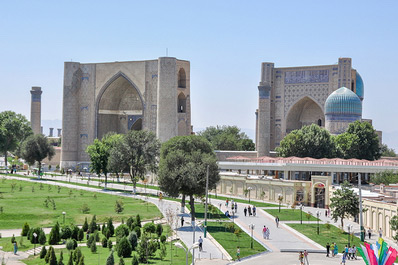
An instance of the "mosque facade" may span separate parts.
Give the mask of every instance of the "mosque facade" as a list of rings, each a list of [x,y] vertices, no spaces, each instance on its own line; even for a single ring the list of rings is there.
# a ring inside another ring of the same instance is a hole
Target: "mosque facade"
[[[362,102],[364,98],[364,86],[363,81],[357,70],[353,68],[351,58],[339,58],[337,64],[299,67],[284,67],[278,68],[271,62],[263,62],[261,70],[261,80],[258,87],[259,93],[259,101],[256,113],[256,149],[259,157],[266,156],[279,145],[281,141],[288,133],[305,125],[316,124],[327,129],[333,134],[339,134],[345,131],[349,123],[358,120],[362,120]]]
[[[79,164],[88,165],[90,160],[86,151],[87,146],[93,142],[96,138],[100,139],[109,132],[124,134],[131,130],[148,130],[154,132],[162,142],[178,135],[191,135],[190,75],[190,62],[170,57],[162,57],[154,60],[104,63],[93,63],[65,62],[64,73],[62,137],[61,168],[76,168]]]

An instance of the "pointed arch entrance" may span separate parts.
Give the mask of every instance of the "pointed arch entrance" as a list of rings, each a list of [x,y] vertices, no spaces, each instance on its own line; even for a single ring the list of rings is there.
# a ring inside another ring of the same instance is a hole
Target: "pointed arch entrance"
[[[100,93],[97,108],[97,136],[100,140],[107,132],[114,132],[124,134],[131,130],[142,130],[143,108],[143,102],[141,94],[132,82],[122,73],[119,73],[109,80]]]
[[[304,97],[298,101],[289,109],[286,120],[286,133],[288,133],[295,129],[299,129],[306,125],[310,125],[314,123],[324,127],[325,116],[323,111],[319,104],[315,102],[312,98],[308,97]]]

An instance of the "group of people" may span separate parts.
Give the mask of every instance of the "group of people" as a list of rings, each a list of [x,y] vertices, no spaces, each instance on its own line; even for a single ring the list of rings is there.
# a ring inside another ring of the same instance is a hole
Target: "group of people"
[[[345,264],[346,260],[355,259],[357,259],[357,249],[355,245],[354,245],[351,247],[350,247],[346,245],[344,249],[342,259],[341,264]],[[326,245],[326,250],[327,252],[326,257],[330,257],[330,252],[333,258],[334,257],[338,254],[338,248],[337,244],[333,242],[331,245],[328,242]]]
[[[247,214],[249,214],[249,216],[256,216],[256,206],[251,207],[249,204],[249,206],[244,208],[244,214],[246,218]]]
[[[299,257],[300,265],[305,265],[305,264],[309,265],[308,257],[308,253],[307,250],[303,250],[305,251],[300,251],[299,253]]]
[[[263,238],[265,239],[269,239],[270,231],[270,229],[264,225],[262,232],[263,232]]]
[[[337,244],[333,242],[331,245],[328,242],[326,245],[326,250],[327,252],[326,257],[330,257],[330,252],[333,258],[335,256],[338,254],[338,248]]]

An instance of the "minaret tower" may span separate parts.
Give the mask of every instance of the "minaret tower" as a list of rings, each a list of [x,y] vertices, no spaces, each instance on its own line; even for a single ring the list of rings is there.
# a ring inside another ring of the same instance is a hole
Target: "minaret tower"
[[[40,134],[41,132],[41,93],[42,95],[41,87],[32,87],[32,90],[30,91],[31,95],[31,116],[30,114],[31,127],[33,131],[34,134]]]

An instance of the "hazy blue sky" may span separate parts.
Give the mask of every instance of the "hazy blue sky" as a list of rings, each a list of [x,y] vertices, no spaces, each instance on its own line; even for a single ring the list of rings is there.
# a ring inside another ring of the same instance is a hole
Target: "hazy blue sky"
[[[153,59],[166,55],[166,47],[170,56],[191,61],[192,123],[196,129],[214,125],[237,125],[250,133],[254,131],[255,121],[254,113],[257,106],[257,87],[260,77],[260,64],[264,61],[274,62],[276,67],[287,66],[333,64],[341,57],[352,57],[353,66],[362,76],[365,86],[365,95],[363,117],[372,119],[375,128],[384,132],[385,142],[398,151],[397,95],[397,79],[398,1],[230,1],[95,1],[0,1],[0,32],[0,111],[11,110],[25,114],[29,119],[30,105],[30,87],[42,86],[42,120],[62,119],[63,61],[94,62],[123,61]]]

